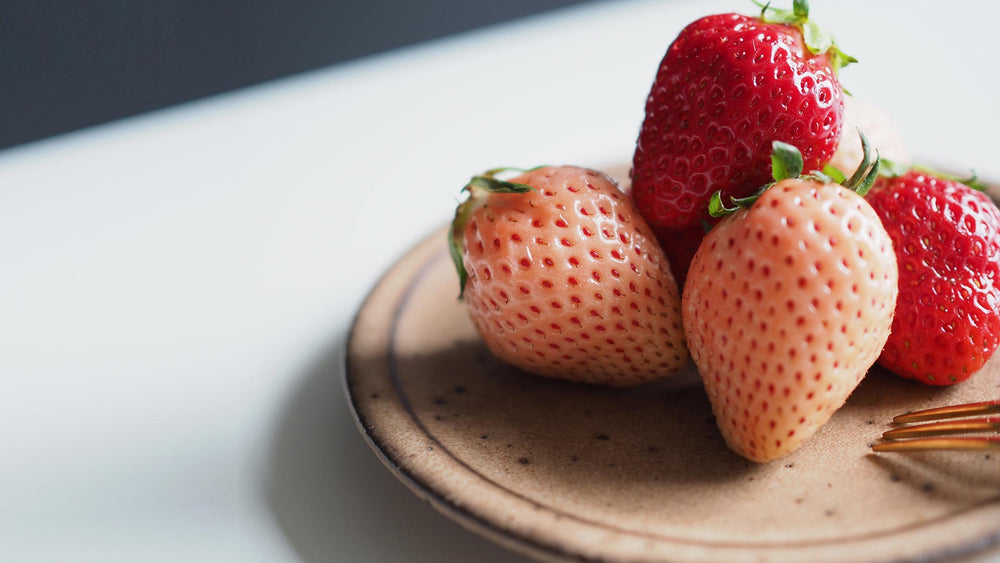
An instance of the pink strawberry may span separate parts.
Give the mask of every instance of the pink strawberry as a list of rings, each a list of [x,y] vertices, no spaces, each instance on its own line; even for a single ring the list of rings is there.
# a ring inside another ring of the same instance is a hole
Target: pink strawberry
[[[505,182],[496,178],[497,170],[473,178],[466,188],[470,197],[458,207],[449,238],[469,315],[490,350],[500,359],[536,374],[584,382],[624,386],[672,375],[685,365],[688,357],[681,322],[679,293],[664,256],[651,231],[629,200],[607,176],[592,170],[567,166],[535,168]]]
[[[844,104],[842,137],[829,164],[834,167],[844,171],[857,169],[862,160],[862,147],[856,131],[863,131],[872,145],[878,147],[879,155],[883,162],[890,161],[898,166],[908,166],[912,159],[908,148],[901,134],[888,115],[875,105],[863,101],[853,96],[845,96]]]
[[[752,461],[767,462],[789,453],[817,431],[844,402],[874,362],[888,336],[897,294],[897,269],[891,241],[874,211],[859,194],[824,179],[800,178],[801,164],[775,175],[778,182],[762,193],[749,209],[739,209],[724,219],[706,236],[693,259],[684,290],[682,312],[691,355],[699,369],[720,429],[729,447]],[[871,186],[873,168],[868,160],[865,169],[869,177],[855,175],[849,185]],[[777,143],[776,153],[787,150]]]
[[[778,140],[797,146],[804,155],[806,170],[821,169],[835,152],[842,131],[843,91],[836,74],[840,67],[855,60],[839,51],[831,37],[809,20],[807,2],[795,0],[793,12],[764,7],[760,17],[727,14],[707,16],[688,25],[672,43],[661,62],[646,103],[645,114],[633,160],[633,197],[650,226],[684,232],[708,218],[705,212],[711,194],[717,190],[730,197],[744,197],[771,179],[770,160],[772,142]]]
[[[891,334],[879,360],[880,365],[901,376],[934,385],[948,385],[966,380],[990,358],[1000,342],[1000,212],[986,195],[961,183],[916,170],[912,170],[900,176],[880,179],[866,197],[880,217],[893,241],[899,265],[899,296]]]

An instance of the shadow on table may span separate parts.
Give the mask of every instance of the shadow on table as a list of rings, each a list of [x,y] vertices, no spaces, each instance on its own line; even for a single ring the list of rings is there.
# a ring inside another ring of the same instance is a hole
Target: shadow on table
[[[343,388],[343,337],[339,339],[302,377],[279,416],[269,449],[264,486],[267,504],[284,535],[299,557],[305,562],[355,561],[407,561],[411,562],[476,561],[480,562],[521,561],[519,557],[467,531],[434,510],[431,506],[414,495],[383,466],[361,436],[349,408]]]

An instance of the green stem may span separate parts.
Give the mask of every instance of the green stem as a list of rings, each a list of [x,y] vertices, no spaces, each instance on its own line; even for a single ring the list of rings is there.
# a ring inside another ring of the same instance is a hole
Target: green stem
[[[772,7],[770,2],[763,4],[758,0],[752,0],[761,10],[760,19],[766,23],[789,25],[798,29],[802,34],[804,43],[809,51],[814,55],[828,54],[831,66],[835,72],[851,63],[856,63],[857,59],[845,53],[839,49],[833,36],[809,18],[809,8],[807,0],[793,0],[793,6],[792,10],[781,9]]]
[[[842,183],[844,187],[855,192],[864,197],[877,179],[880,166],[880,159],[877,149],[874,150],[867,138],[862,131],[858,130],[861,141],[863,153],[862,162],[851,177]]]
[[[484,205],[488,194],[501,193],[524,193],[535,190],[532,186],[498,179],[494,175],[504,172],[525,172],[525,170],[511,167],[502,167],[489,170],[480,175],[472,177],[461,191],[468,192],[467,198],[457,206],[455,215],[448,233],[448,244],[451,257],[459,277],[460,288],[459,299],[462,299],[468,278],[468,273],[464,267],[463,256],[465,247],[464,230],[470,218],[475,210]],[[529,170],[534,170],[541,167],[537,167]]]

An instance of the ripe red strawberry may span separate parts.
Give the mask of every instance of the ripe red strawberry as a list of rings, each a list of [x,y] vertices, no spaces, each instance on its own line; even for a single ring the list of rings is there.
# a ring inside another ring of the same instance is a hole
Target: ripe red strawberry
[[[900,176],[880,179],[867,197],[893,239],[899,265],[899,296],[890,338],[879,360],[880,365],[901,376],[934,385],[948,385],[966,380],[990,358],[1000,342],[1000,212],[987,196],[961,183],[916,170],[912,170]]]
[[[584,382],[623,386],[672,375],[685,365],[688,357],[681,324],[679,293],[664,256],[631,200],[605,175],[583,168],[566,166],[532,169],[508,181],[497,180],[495,170],[474,178],[467,186],[469,198],[458,207],[449,240],[471,319],[491,351],[501,359],[536,374]]]
[[[712,192],[734,197],[744,197],[771,179],[770,160],[772,142],[778,140],[797,146],[804,156],[806,170],[821,169],[834,153],[842,131],[843,91],[836,75],[838,68],[854,60],[835,47],[832,38],[808,19],[808,6],[804,0],[795,0],[793,11],[764,8],[760,17],[729,14],[707,16],[688,25],[672,43],[661,62],[650,93],[633,160],[633,195],[645,219],[655,228],[686,229],[707,218],[705,210]]]
[[[897,269],[891,241],[874,211],[860,195],[837,184],[811,178],[777,178],[781,180],[765,191],[749,209],[741,209],[721,221],[704,239],[691,264],[683,296],[682,314],[691,356],[697,364],[721,432],[730,448],[752,461],[767,462],[787,454],[815,433],[844,402],[876,359],[888,336],[897,293]],[[788,176],[799,176],[799,168]]]
[[[653,228],[654,233],[670,264],[670,268],[678,287],[682,289],[685,283],[690,263],[707,231],[701,224],[683,229]]]

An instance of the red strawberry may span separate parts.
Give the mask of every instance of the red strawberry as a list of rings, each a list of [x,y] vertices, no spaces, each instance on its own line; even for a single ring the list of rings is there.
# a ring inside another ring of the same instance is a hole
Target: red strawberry
[[[655,235],[670,263],[670,268],[679,288],[683,288],[691,261],[705,234],[705,229],[701,224],[683,229],[653,228]]]
[[[532,169],[508,181],[497,180],[495,170],[474,178],[467,186],[469,198],[458,207],[450,236],[452,250],[470,317],[485,342],[496,356],[527,371],[556,378],[623,386],[672,375],[685,365],[688,357],[681,324],[679,293],[664,256],[651,231],[629,200],[606,175],[583,168],[566,166]]]
[[[682,311],[690,352],[699,369],[720,430],[731,449],[753,461],[766,462],[787,454],[816,432],[845,401],[875,361],[888,336],[897,293],[897,269],[891,241],[874,211],[860,195],[839,185],[816,179],[786,178],[766,190],[749,209],[741,209],[724,219],[706,236],[692,262],[684,292]],[[800,167],[788,175],[798,176]]]
[[[903,377],[934,385],[948,385],[965,380],[982,367],[996,349],[1000,340],[1000,212],[987,196],[961,183],[912,169],[902,176],[879,179],[867,198],[880,217],[894,243],[899,265],[900,291],[890,338],[879,360],[881,365]]]
[[[806,170],[820,169],[833,155],[842,132],[843,91],[836,75],[838,68],[854,60],[838,50],[830,37],[808,19],[808,6],[804,0],[795,0],[793,12],[764,8],[760,17],[727,14],[707,16],[688,25],[672,43],[661,62],[647,102],[633,162],[633,195],[642,214],[652,226],[679,229],[691,228],[707,217],[705,211],[711,194],[717,190],[730,197],[743,197],[770,180],[771,142],[778,140],[797,146],[804,155]]]

